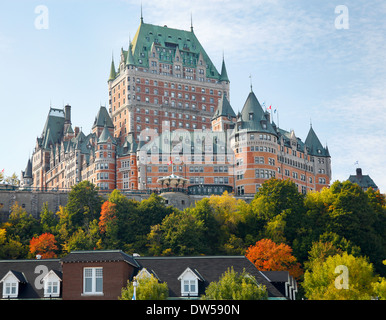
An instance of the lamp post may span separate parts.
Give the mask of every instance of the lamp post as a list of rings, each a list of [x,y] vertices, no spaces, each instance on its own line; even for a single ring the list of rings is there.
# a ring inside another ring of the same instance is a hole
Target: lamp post
[[[136,288],[138,287],[138,283],[136,279],[136,277],[134,277],[133,280],[133,286],[134,290],[132,300],[136,300]]]

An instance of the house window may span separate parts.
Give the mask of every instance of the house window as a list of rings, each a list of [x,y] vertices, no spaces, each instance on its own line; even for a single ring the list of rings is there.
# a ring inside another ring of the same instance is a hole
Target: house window
[[[184,280],[184,292],[185,294],[190,293],[195,293],[196,291],[196,281],[198,280]]]
[[[0,281],[0,283],[3,283],[3,298],[17,298],[18,296],[19,286],[19,282],[24,283],[26,282],[24,277],[21,273],[12,271],[9,271]]]
[[[60,281],[62,281],[58,274],[51,270],[43,279],[44,285],[44,297],[59,297],[60,293]]]
[[[103,268],[99,267],[97,268],[84,268],[84,281],[83,290],[84,294],[93,294],[91,295],[98,294],[103,294]]]
[[[18,293],[17,294],[18,289],[18,285],[17,282],[6,282],[4,283],[3,292],[3,298],[13,297],[17,297]]]
[[[194,270],[188,267],[178,278],[181,282],[181,296],[198,296],[198,280],[203,281],[202,277],[199,274],[194,268]]]

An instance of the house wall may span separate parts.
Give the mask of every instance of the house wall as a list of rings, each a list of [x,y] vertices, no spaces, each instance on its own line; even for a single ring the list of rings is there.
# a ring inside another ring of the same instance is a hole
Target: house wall
[[[131,277],[134,271],[134,267],[125,262],[121,261],[119,262],[95,262],[63,263],[62,267],[63,271],[63,289],[62,294],[63,300],[117,300],[121,293],[122,287],[126,286],[127,282]],[[82,295],[83,291],[83,269],[86,267],[103,267],[103,296],[88,296]]]

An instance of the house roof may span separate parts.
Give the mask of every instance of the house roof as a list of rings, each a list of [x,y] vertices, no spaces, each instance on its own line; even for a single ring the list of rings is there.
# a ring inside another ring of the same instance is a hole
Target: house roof
[[[289,272],[287,271],[261,271],[270,281],[271,282],[288,282],[290,278]]]
[[[348,179],[350,182],[358,184],[361,188],[366,189],[370,188],[370,187],[377,191],[378,187],[373,180],[369,175],[363,175],[362,173],[362,169],[357,167],[356,172],[358,174],[354,175],[350,175]]]
[[[137,263],[133,258],[133,257],[127,254],[120,250],[99,250],[95,251],[72,251],[66,256],[61,259],[62,263],[67,263],[90,262],[114,262],[123,261],[135,267],[139,267]]]
[[[202,278],[206,288],[210,282],[219,281],[219,279],[227,269],[233,267],[236,272],[243,272],[243,269],[250,274],[255,277],[258,283],[266,286],[269,297],[284,297],[256,268],[245,256],[193,256],[189,257],[134,257],[140,266],[149,270],[153,270],[161,281],[168,283],[169,293],[170,297],[179,297],[181,290],[181,284],[178,279],[188,267]],[[200,294],[205,293],[201,290]]]
[[[54,271],[61,279],[62,275],[62,270],[60,262],[60,259],[38,259],[33,260],[0,260],[0,280],[11,271],[16,276],[20,283],[18,298],[21,299],[34,299],[44,298],[44,291],[43,286],[37,288],[36,283],[41,283],[36,279],[43,276],[45,272]],[[0,283],[0,294],[3,289],[3,283]]]

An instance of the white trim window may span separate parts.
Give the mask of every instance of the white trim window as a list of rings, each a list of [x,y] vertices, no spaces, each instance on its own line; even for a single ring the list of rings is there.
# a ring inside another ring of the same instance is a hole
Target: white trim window
[[[181,283],[181,296],[198,296],[198,280],[203,281],[203,279],[199,274],[197,270],[193,270],[189,267],[178,277],[178,281],[179,279]]]
[[[83,270],[83,294],[86,295],[103,295],[103,268],[101,267],[85,267]]]
[[[17,298],[19,293],[19,283],[21,282],[25,282],[25,280],[21,281],[20,278],[24,278],[24,277],[21,273],[20,276],[18,272],[16,275],[13,271],[9,271],[0,281],[0,283],[3,283],[3,288],[2,297],[5,298]]]
[[[43,279],[42,278],[44,285],[44,297],[50,297],[48,298],[55,297],[59,297],[60,295],[60,282],[62,281],[60,277],[52,270],[51,269]]]

